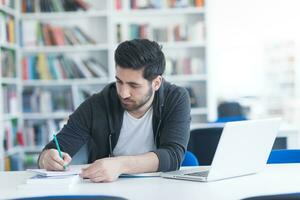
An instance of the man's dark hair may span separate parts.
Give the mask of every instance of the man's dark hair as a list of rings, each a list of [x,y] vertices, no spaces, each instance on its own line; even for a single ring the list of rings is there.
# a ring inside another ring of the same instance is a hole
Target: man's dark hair
[[[165,68],[165,57],[161,49],[161,47],[157,42],[146,39],[132,39],[134,40],[126,41],[122,42],[117,48],[115,52],[115,61],[116,65],[122,68],[137,70],[144,69],[143,76],[146,80],[151,81],[159,75],[163,75]]]

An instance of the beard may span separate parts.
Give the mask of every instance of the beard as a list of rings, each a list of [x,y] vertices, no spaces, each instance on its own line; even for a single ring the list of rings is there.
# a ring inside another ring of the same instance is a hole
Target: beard
[[[145,96],[143,96],[143,98],[137,101],[132,100],[128,99],[122,99],[118,94],[122,107],[127,111],[135,111],[139,109],[145,105],[147,103],[148,103],[151,98],[153,94],[153,90],[150,86]],[[127,104],[123,102],[125,100],[129,102],[129,105],[127,102]]]

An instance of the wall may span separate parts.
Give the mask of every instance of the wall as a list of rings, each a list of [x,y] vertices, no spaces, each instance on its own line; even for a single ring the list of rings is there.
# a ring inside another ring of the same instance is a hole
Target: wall
[[[300,5],[300,1],[296,0],[215,0],[207,0],[208,26],[208,61],[210,69],[211,97],[216,104],[218,97],[229,99],[247,95],[260,95],[264,92],[263,81],[263,64],[264,48],[265,44],[280,41],[291,40],[300,41],[300,29],[299,22],[300,14],[299,9]],[[216,115],[212,109],[210,117],[212,118]]]

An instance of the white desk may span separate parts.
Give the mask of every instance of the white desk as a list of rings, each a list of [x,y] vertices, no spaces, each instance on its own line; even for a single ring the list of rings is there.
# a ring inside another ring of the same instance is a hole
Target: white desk
[[[219,181],[206,183],[166,179],[160,177],[142,178],[122,178],[112,183],[93,183],[85,182],[73,187],[71,191],[57,192],[49,190],[47,191],[25,191],[17,190],[16,186],[22,182],[31,175],[27,172],[0,172],[0,199],[4,199],[31,196],[62,194],[93,194],[112,195],[119,196],[134,200],[146,199],[180,199],[184,200],[184,199],[227,200],[234,200],[256,195],[285,193],[296,192],[300,192],[300,164],[283,164],[279,165],[268,165],[265,170],[257,174]]]

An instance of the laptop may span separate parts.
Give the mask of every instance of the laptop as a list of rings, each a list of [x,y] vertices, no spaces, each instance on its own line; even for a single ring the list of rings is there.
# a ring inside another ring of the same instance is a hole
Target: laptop
[[[206,182],[242,176],[256,173],[260,171],[265,167],[279,128],[281,120],[280,118],[271,118],[273,119],[251,120],[226,123],[222,132],[214,157],[210,166],[205,169],[201,168],[202,169],[196,168],[161,173],[161,177],[167,178]]]

